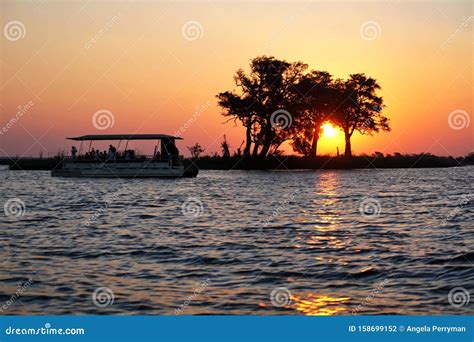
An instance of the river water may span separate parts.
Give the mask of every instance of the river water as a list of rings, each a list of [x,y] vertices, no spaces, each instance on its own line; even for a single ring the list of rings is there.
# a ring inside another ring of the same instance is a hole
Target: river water
[[[442,169],[347,170],[339,171],[201,171],[197,178],[169,180],[83,179],[50,178],[49,172],[0,170],[0,228],[0,314],[44,315],[69,314],[242,314],[263,315],[284,314],[333,315],[370,314],[474,314],[474,244],[474,166]]]

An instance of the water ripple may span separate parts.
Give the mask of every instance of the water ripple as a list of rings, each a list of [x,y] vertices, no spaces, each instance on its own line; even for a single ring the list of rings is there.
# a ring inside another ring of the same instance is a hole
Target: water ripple
[[[195,179],[165,180],[52,179],[47,172],[1,172],[0,205],[10,198],[20,198],[27,207],[22,217],[0,215],[0,254],[3,264],[0,274],[0,304],[9,301],[22,285],[25,291],[6,309],[5,314],[175,314],[177,309],[182,314],[425,314],[473,314],[472,303],[456,308],[450,305],[446,296],[453,287],[469,288],[474,282],[474,252],[472,185],[474,181],[474,167],[447,169],[405,169],[383,170],[266,172],[260,171],[204,171]],[[92,295],[98,287],[108,287],[114,294],[114,304],[104,308],[94,306]],[[186,215],[181,205],[189,198],[197,199],[201,209],[197,215]],[[363,215],[360,209],[361,201],[368,198],[379,204],[379,209],[371,215]],[[271,292],[280,288],[288,289],[285,305],[272,305]],[[462,201],[469,195],[472,201]]]

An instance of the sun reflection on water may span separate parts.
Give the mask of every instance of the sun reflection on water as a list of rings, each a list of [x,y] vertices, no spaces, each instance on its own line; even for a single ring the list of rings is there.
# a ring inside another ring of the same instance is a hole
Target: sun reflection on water
[[[347,245],[347,241],[338,234],[340,227],[340,216],[337,210],[339,179],[338,173],[332,172],[325,172],[319,176],[314,188],[317,189],[317,197],[314,201],[315,206],[313,210],[309,210],[305,213],[311,222],[315,222],[312,226],[311,233],[305,236],[304,243],[306,248],[316,248],[324,250],[338,249],[343,248]],[[287,308],[295,310],[305,315],[331,315],[342,314],[348,312],[347,304],[351,297],[335,297],[313,293],[302,295],[302,296],[291,294],[291,302]],[[337,260],[331,256],[326,254],[315,256],[315,260],[320,263],[331,263]]]
[[[350,297],[334,297],[323,295],[319,295],[311,293],[303,297],[296,295],[291,295],[292,304],[291,305],[294,309],[306,315],[331,315],[340,314],[348,311],[346,304],[350,299]]]
[[[315,199],[316,210],[311,213],[317,220],[318,224],[314,225],[316,229],[322,231],[332,230],[337,227],[339,216],[335,210],[337,199],[337,191],[339,184],[338,175],[333,172],[330,172],[319,175],[316,186],[318,190],[317,195],[317,199]]]
[[[307,216],[313,224],[311,233],[305,235],[305,244],[307,248],[330,249],[337,249],[344,248],[346,241],[336,234],[340,227],[340,216],[336,206],[337,200],[337,190],[339,186],[339,177],[337,173],[333,172],[328,172],[320,175],[315,186],[317,193],[313,208],[307,212]]]

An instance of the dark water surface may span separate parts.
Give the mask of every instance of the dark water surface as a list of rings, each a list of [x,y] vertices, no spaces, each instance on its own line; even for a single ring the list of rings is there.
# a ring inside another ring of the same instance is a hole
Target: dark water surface
[[[271,172],[257,171],[202,171],[196,179],[165,180],[71,179],[51,178],[48,172],[39,171],[27,172],[0,170],[0,204],[9,208],[0,211],[0,309],[6,314],[236,314],[474,314],[474,252],[474,167],[444,169],[421,169]],[[457,286],[471,292],[470,302],[462,290],[450,305],[448,294]]]

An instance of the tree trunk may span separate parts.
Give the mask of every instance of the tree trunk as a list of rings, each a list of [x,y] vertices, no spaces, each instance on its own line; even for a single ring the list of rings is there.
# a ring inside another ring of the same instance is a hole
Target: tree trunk
[[[250,155],[251,143],[251,125],[250,125],[246,127],[246,143],[244,151],[244,156],[246,157]]]
[[[255,142],[254,144],[254,148],[252,154],[253,157],[256,157],[258,154],[258,150],[260,146],[260,143],[259,142]]]
[[[263,146],[259,156],[263,158],[266,157],[267,154],[270,148],[271,147],[267,144],[263,145]]]
[[[351,147],[351,143],[350,138],[351,140],[351,134],[347,131],[349,130],[345,130],[345,149],[344,156],[347,157],[351,157],[352,155]]]
[[[271,147],[274,135],[272,133],[272,127],[270,123],[268,123],[263,129],[263,137],[261,140],[261,144],[262,148],[260,152],[259,157],[263,158],[267,155],[270,148]]]
[[[312,157],[316,157],[317,153],[317,146],[319,138],[319,135],[317,131],[316,130],[313,134],[312,144],[311,145],[310,152],[310,156]]]

